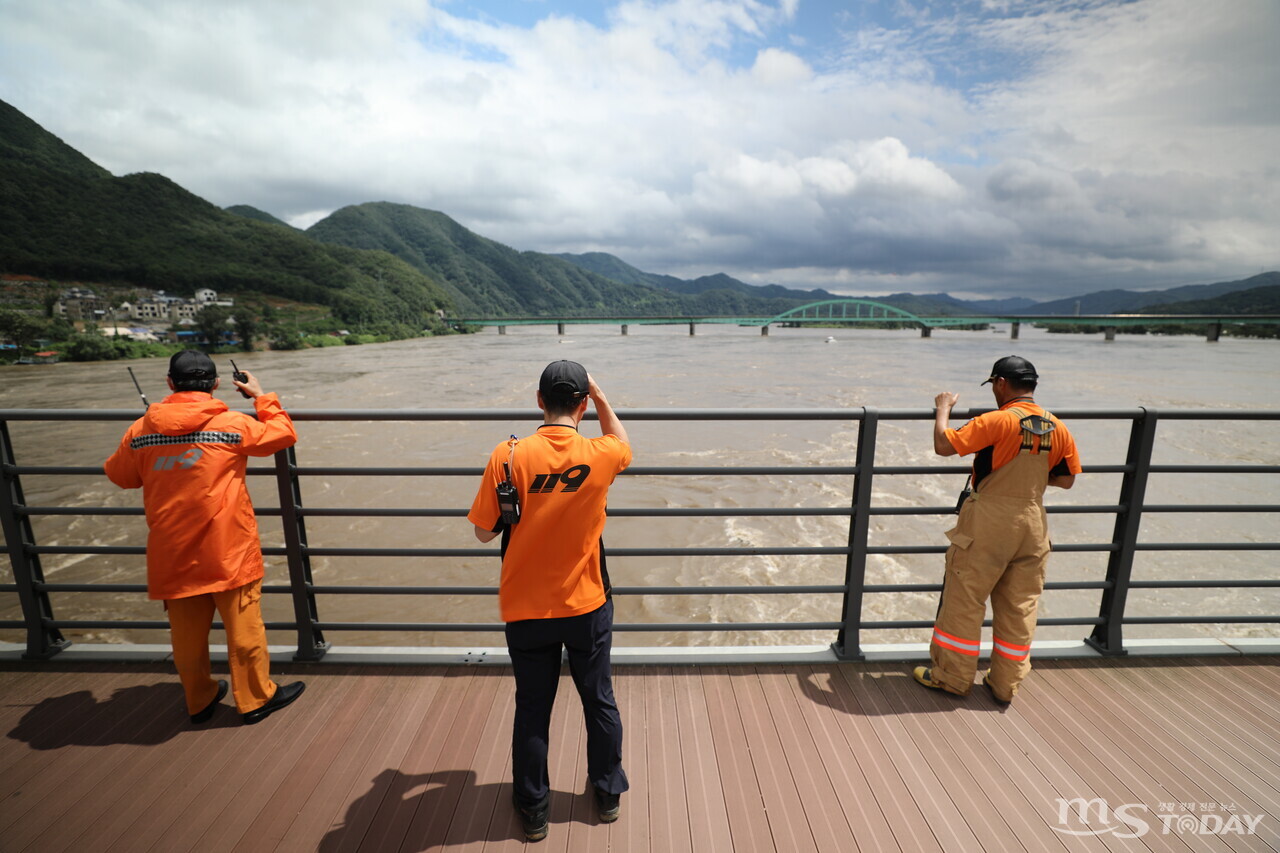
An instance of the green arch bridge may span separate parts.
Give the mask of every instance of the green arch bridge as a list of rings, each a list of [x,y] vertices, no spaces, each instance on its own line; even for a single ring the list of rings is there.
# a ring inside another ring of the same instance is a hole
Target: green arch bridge
[[[1112,340],[1119,327],[1143,325],[1191,325],[1204,327],[1208,341],[1217,341],[1225,324],[1280,324],[1280,315],[1177,314],[1037,315],[919,315],[898,307],[871,300],[850,298],[818,301],[795,307],[771,317],[705,316],[604,316],[582,317],[525,316],[448,318],[456,326],[497,327],[500,335],[510,326],[556,325],[562,335],[567,325],[618,325],[625,336],[630,325],[688,325],[691,336],[698,325],[733,325],[761,328],[761,335],[768,335],[770,326],[836,325],[902,323],[920,328],[922,337],[930,337],[933,328],[1010,324],[1010,339],[1016,339],[1022,323],[1049,323],[1095,329],[1104,333],[1107,340]]]

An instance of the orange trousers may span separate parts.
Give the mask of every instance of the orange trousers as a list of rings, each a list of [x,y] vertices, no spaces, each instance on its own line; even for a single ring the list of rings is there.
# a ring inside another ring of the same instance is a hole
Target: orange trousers
[[[261,583],[260,579],[234,589],[166,601],[175,664],[184,689],[189,713],[193,715],[207,707],[217,695],[217,683],[211,673],[209,638],[215,609],[221,616],[226,634],[231,687],[238,711],[243,714],[261,707],[274,695],[277,687],[269,675],[269,658],[266,634],[260,608]]]

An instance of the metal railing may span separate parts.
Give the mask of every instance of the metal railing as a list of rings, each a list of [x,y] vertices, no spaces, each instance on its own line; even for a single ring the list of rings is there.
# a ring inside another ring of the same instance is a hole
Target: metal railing
[[[614,595],[840,595],[842,617],[837,621],[796,622],[621,623],[615,631],[657,632],[791,630],[833,632],[832,648],[840,659],[860,660],[862,631],[932,627],[932,620],[864,620],[865,596],[941,590],[941,584],[866,583],[868,555],[943,554],[944,545],[870,545],[870,518],[894,515],[950,515],[954,506],[878,506],[871,488],[878,477],[965,474],[967,465],[877,466],[877,432],[882,421],[932,421],[932,409],[851,409],[644,409],[619,411],[622,421],[833,421],[859,424],[858,439],[848,466],[632,466],[622,477],[697,475],[725,477],[853,476],[848,506],[754,507],[610,507],[609,516],[639,518],[757,516],[848,517],[847,538],[840,543],[782,547],[683,547],[607,548],[609,558],[836,555],[845,557],[844,583],[815,585],[615,586]],[[1138,617],[1126,614],[1127,595],[1134,589],[1221,588],[1279,588],[1280,578],[1241,580],[1132,580],[1134,554],[1145,551],[1280,551],[1280,542],[1143,542],[1138,533],[1144,513],[1278,513],[1280,504],[1145,504],[1147,481],[1151,474],[1277,475],[1280,465],[1173,465],[1152,463],[1158,424],[1167,421],[1280,421],[1280,411],[1127,409],[1056,411],[1065,421],[1118,420],[1131,422],[1126,456],[1120,463],[1086,465],[1084,474],[1121,474],[1116,502],[1102,505],[1053,505],[1048,512],[1114,515],[1114,533],[1108,542],[1055,544],[1056,552],[1106,552],[1106,578],[1096,581],[1049,581],[1045,590],[1098,590],[1098,616],[1040,618],[1039,625],[1090,626],[1087,642],[1103,655],[1123,655],[1125,624],[1280,623],[1280,612],[1261,616],[1188,614]],[[311,569],[311,557],[498,557],[496,548],[346,548],[309,546],[305,524],[306,517],[465,517],[464,508],[310,508],[304,504],[302,482],[311,477],[480,477],[481,467],[310,467],[299,464],[297,447],[276,453],[273,467],[250,466],[249,475],[275,477],[280,505],[256,508],[257,515],[281,518],[284,546],[263,548],[264,555],[286,557],[290,583],[264,585],[264,594],[291,596],[295,621],[267,623],[268,629],[297,631],[296,660],[318,660],[329,647],[325,631],[501,631],[501,623],[336,622],[323,620],[317,598],[326,595],[497,595],[497,586],[388,586],[315,584]],[[0,622],[0,628],[27,630],[26,658],[48,658],[69,645],[60,629],[168,629],[164,620],[68,620],[56,617],[52,599],[59,593],[145,593],[145,584],[46,582],[40,563],[43,555],[145,555],[142,546],[42,546],[35,540],[31,518],[56,515],[141,516],[141,507],[43,507],[26,504],[21,478],[50,475],[104,477],[101,467],[19,465],[9,433],[10,421],[133,421],[137,410],[0,410],[0,518],[15,583],[0,585],[0,593],[18,593],[24,620]],[[529,422],[529,410],[292,410],[294,421],[392,421]],[[952,418],[971,417],[986,409],[956,410]]]

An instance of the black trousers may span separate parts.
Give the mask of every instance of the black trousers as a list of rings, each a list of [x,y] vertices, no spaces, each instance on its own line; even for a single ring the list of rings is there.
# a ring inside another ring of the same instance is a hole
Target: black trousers
[[[516,680],[516,701],[512,746],[514,791],[517,801],[524,807],[535,808],[545,804],[549,795],[548,761],[549,725],[560,676],[562,647],[567,649],[570,672],[582,703],[587,735],[587,777],[595,788],[607,794],[623,794],[629,786],[622,764],[622,724],[612,688],[610,658],[614,603],[610,600],[593,612],[573,617],[525,620],[506,624],[506,638]]]

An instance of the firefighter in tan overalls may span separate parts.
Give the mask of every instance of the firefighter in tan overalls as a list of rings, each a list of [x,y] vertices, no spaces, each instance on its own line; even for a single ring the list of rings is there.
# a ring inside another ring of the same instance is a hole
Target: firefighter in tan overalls
[[[1030,671],[1029,653],[1036,625],[1037,603],[1043,588],[1050,544],[1042,498],[1047,485],[1069,490],[1081,468],[1073,437],[1060,421],[1033,401],[1038,376],[1032,363],[1010,355],[995,362],[989,379],[998,409],[975,418],[958,429],[948,428],[951,411],[959,395],[945,391],[935,398],[934,451],[941,456],[977,454],[972,467],[972,491],[961,502],[957,525],[946,534],[951,543],[946,553],[944,584],[930,648],[932,667],[916,667],[912,676],[926,687],[966,696],[975,680],[987,599],[991,598],[993,628],[991,666],[982,681],[997,703],[1007,706]]]

